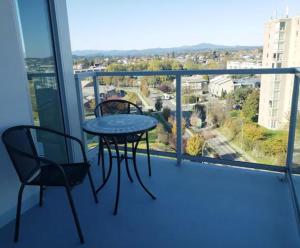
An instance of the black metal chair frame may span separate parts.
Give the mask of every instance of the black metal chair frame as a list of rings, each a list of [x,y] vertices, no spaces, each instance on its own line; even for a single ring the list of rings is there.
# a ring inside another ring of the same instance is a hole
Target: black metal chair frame
[[[121,99],[115,99],[111,100],[107,100],[100,103],[95,107],[94,112],[95,117],[99,117],[104,115],[103,111],[103,107],[107,104],[112,103],[119,103],[128,104],[127,114],[130,114],[130,107],[132,106],[137,110],[138,114],[144,115],[142,114],[144,114],[141,108],[139,107],[135,104],[129,101]],[[149,141],[149,137],[148,132],[145,132],[145,138],[142,137],[138,138],[132,142],[132,155],[136,149],[134,143],[138,143],[137,140],[142,141],[142,140],[146,141],[147,154],[148,170],[148,174],[151,178],[152,173],[150,155]],[[104,150],[103,137],[99,136],[98,157],[98,165],[100,165],[100,159],[101,161],[102,169],[102,173],[103,183],[105,180],[105,174],[106,176],[104,161]],[[131,176],[128,163],[128,159],[134,160],[133,159],[133,154],[132,156],[128,156],[128,144],[127,140],[126,140],[121,143],[124,143],[124,155],[121,159],[125,159],[126,169],[128,177],[131,182],[133,182],[133,180]],[[117,156],[113,156],[109,153],[112,158],[117,158]],[[114,141],[109,142],[114,144]],[[100,109],[100,114],[99,112]]]
[[[18,201],[17,206],[15,228],[14,241],[17,242],[19,238],[19,234],[21,213],[22,198],[24,189],[27,185],[40,187],[40,198],[39,205],[42,206],[43,204],[43,195],[44,187],[49,186],[56,186],[65,188],[73,216],[76,227],[81,243],[84,243],[84,238],[79,221],[71,193],[72,187],[76,186],[82,183],[82,181],[71,185],[70,181],[62,164],[57,163],[44,157],[39,156],[35,146],[33,138],[31,134],[31,130],[40,130],[63,137],[77,142],[80,146],[83,158],[83,163],[72,163],[68,163],[67,166],[87,166],[87,171],[83,178],[84,179],[87,173],[90,184],[95,202],[98,203],[97,195],[96,192],[89,168],[91,168],[85,153],[84,147],[82,143],[78,138],[56,131],[47,128],[34,126],[30,125],[22,125],[9,128],[2,135],[2,139],[21,182],[21,184],[18,195]],[[26,134],[32,150],[33,154],[28,153],[21,150],[9,144],[7,137],[10,133],[17,130],[22,130],[26,131]],[[37,170],[32,171],[31,175],[25,179],[22,176],[15,161],[14,154],[31,160],[39,165]],[[63,183],[60,185],[55,184],[55,185],[43,182],[42,173],[51,167],[52,168],[56,168],[60,175],[63,179]],[[39,179],[34,181],[37,177]]]

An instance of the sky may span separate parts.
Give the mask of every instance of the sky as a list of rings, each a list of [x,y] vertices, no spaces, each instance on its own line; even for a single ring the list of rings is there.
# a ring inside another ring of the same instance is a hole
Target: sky
[[[120,50],[154,48],[159,47],[173,47],[185,45],[193,45],[201,43],[209,43],[225,45],[262,45],[263,39],[264,24],[272,17],[285,15],[287,5],[291,16],[300,16],[300,0],[176,0],[67,0],[68,13],[71,39],[72,50],[111,50],[116,49]]]

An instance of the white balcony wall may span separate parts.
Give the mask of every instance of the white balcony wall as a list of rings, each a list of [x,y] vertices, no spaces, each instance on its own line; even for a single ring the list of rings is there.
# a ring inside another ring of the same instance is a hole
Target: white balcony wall
[[[24,60],[21,43],[21,38],[19,32],[16,7],[13,0],[0,0],[0,7],[0,76],[0,136],[6,128],[20,124],[32,124],[32,118],[30,100],[27,77],[24,64]],[[4,225],[14,218],[17,200],[17,196],[19,187],[19,181],[11,163],[2,141],[0,143],[0,227]],[[37,202],[37,191],[29,187],[25,191],[23,202],[23,211],[29,208]]]

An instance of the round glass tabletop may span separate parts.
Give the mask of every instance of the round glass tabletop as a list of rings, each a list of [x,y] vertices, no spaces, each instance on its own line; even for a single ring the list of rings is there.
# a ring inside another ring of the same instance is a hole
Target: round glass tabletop
[[[158,122],[155,118],[148,116],[144,115],[124,114],[117,114],[115,115],[109,115],[85,121],[83,124],[83,130],[88,133],[98,135],[119,135],[134,134],[143,132],[148,131],[156,127]]]

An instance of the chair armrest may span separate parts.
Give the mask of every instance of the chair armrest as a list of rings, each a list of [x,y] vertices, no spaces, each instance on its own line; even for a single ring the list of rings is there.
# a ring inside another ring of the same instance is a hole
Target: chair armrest
[[[88,162],[84,147],[80,139],[79,139],[75,137],[58,131],[43,127],[38,127],[34,126],[36,127],[31,127],[38,130],[42,130],[43,131],[52,133],[57,135],[62,136],[69,139],[76,141],[80,146],[83,158],[85,163],[89,163]]]
[[[39,168],[35,169],[37,170],[32,171],[33,174],[36,173],[40,168],[43,172],[43,168],[51,166],[55,166],[60,172],[63,176],[66,183],[66,186],[69,186],[69,183],[63,168],[61,165],[51,160],[38,156],[34,156],[25,152],[24,152],[12,147],[10,147],[14,152],[19,154],[20,155],[31,159],[34,160],[39,163]],[[28,177],[27,182],[29,179]],[[44,163],[43,164],[43,165],[40,164]]]

